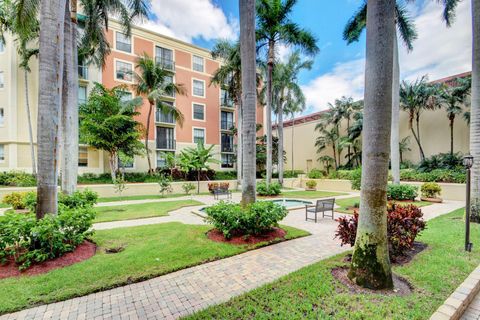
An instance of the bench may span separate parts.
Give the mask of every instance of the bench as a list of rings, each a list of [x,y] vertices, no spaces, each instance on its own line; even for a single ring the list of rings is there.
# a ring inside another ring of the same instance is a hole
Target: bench
[[[215,188],[217,189],[213,189],[213,193],[214,197],[215,200],[219,200],[220,196],[226,196],[227,199],[231,199],[232,198],[232,194],[230,190],[222,188]]]
[[[317,215],[320,211],[321,212],[323,217],[327,216],[332,218],[333,221],[334,217],[334,212],[335,198],[331,198],[327,199],[317,200],[316,204],[314,205],[306,205],[305,210],[306,208],[306,221],[311,220],[315,220],[313,221],[317,222]],[[314,214],[314,218],[309,218],[309,213]],[[331,215],[325,213],[330,212],[331,212]]]

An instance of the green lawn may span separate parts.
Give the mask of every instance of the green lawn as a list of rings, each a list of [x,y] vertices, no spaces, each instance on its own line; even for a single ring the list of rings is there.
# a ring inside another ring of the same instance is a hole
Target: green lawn
[[[167,223],[145,226],[97,231],[92,238],[99,245],[95,256],[81,263],[55,270],[42,275],[4,279],[0,280],[0,314],[27,308],[35,305],[59,301],[78,296],[123,285],[129,283],[144,280],[191,266],[235,255],[256,248],[214,242],[208,239],[205,234],[212,226],[187,225],[179,223]],[[287,239],[308,235],[305,231],[289,227],[283,227],[287,232]],[[105,248],[114,248],[120,246],[125,247],[124,251],[114,254],[105,254]],[[263,243],[256,246],[267,245]]]
[[[345,195],[346,193],[333,192],[325,191],[307,191],[301,190],[303,191],[292,191],[282,192],[278,197],[290,198],[311,199],[340,196],[341,195]]]
[[[353,207],[356,203],[360,203],[360,197],[354,197],[350,198],[340,199],[336,200],[336,204],[340,207],[334,210],[337,212],[351,214],[353,214],[353,210],[349,209],[347,209]],[[412,202],[397,202],[400,204],[413,204],[419,207],[427,206],[432,204],[431,202],[423,201],[414,201]]]
[[[10,206],[10,205],[3,203],[0,202],[0,208],[9,208]]]
[[[94,208],[97,214],[95,222],[102,222],[137,219],[153,217],[164,216],[168,215],[168,212],[187,206],[196,206],[201,205],[204,203],[193,200],[177,200],[175,201],[155,202],[149,203],[125,205],[98,207]]]
[[[400,267],[394,267],[394,272],[408,279],[416,290],[409,296],[399,297],[374,294],[352,294],[331,275],[331,269],[337,266],[346,265],[343,261],[344,254],[323,261],[299,270],[280,279],[220,305],[211,307],[190,317],[189,319],[428,319],[431,315],[480,262],[480,251],[478,247],[471,254],[464,251],[464,234],[463,209],[429,221],[427,228],[419,239],[428,244],[428,248],[417,256],[410,263]],[[472,224],[472,242],[476,244],[480,243],[480,228],[478,224]]]
[[[178,197],[189,196],[184,193],[180,194],[168,194],[162,197],[161,195],[143,195],[129,196],[125,196],[119,197],[121,196],[99,198],[98,201],[99,203],[108,202],[128,201],[133,200],[144,200],[157,199],[174,198]],[[208,193],[200,193],[200,195],[206,195],[210,193]],[[192,193],[189,195],[197,195],[196,193]]]

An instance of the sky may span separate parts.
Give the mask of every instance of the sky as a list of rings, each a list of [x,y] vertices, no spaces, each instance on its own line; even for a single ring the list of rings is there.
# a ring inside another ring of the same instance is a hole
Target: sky
[[[363,97],[365,53],[365,33],[358,42],[348,45],[342,38],[342,32],[345,25],[361,4],[363,0],[298,0],[290,17],[292,21],[314,34],[321,52],[314,57],[304,57],[314,60],[313,68],[300,74],[299,81],[307,100],[306,114],[327,109],[329,103],[343,96],[350,96],[358,100]],[[463,0],[458,7],[453,25],[448,29],[441,17],[442,8],[435,0],[419,0],[407,6],[418,31],[418,38],[414,43],[413,52],[408,52],[399,41],[401,80],[411,81],[422,75],[427,75],[433,80],[471,70],[471,30],[470,1]],[[238,0],[152,0],[150,20],[143,23],[148,28],[163,34],[174,37],[193,44],[210,49],[218,39],[227,39],[234,41],[238,39],[239,33]],[[278,52],[280,59],[284,60],[295,48],[280,46]]]

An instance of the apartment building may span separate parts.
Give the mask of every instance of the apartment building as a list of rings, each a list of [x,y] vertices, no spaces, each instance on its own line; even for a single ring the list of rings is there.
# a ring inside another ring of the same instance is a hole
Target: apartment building
[[[107,35],[112,50],[103,69],[79,64],[79,103],[85,102],[95,82],[101,83],[108,87],[126,85],[125,93],[127,98],[136,96],[134,88],[137,57],[147,54],[172,73],[170,81],[182,86],[186,93],[182,95],[176,94],[162,97],[162,102],[174,105],[184,114],[184,120],[181,125],[168,114],[164,114],[157,109],[150,120],[149,141],[151,162],[153,166],[158,167],[165,165],[164,155],[169,152],[177,154],[186,147],[195,147],[197,143],[202,142],[207,146],[214,145],[214,153],[219,163],[211,165],[214,170],[235,170],[235,138],[231,130],[237,119],[236,110],[232,100],[224,90],[210,83],[212,76],[222,62],[212,58],[209,50],[138,27],[132,28],[131,36],[126,36],[117,22],[112,19]],[[18,67],[18,59],[14,42],[7,34],[5,43],[0,44],[0,170],[16,170],[31,171],[31,164],[25,96],[25,84],[23,70]],[[108,157],[104,152],[85,145],[79,145],[79,173],[100,173],[109,172]],[[38,61],[31,61],[32,72],[28,75],[29,96],[34,136],[36,135],[37,102],[38,98]],[[138,156],[130,163],[123,164],[127,171],[148,171],[148,162],[145,156]],[[149,104],[146,98],[137,119],[147,128]],[[264,124],[264,107],[257,106],[257,123]]]

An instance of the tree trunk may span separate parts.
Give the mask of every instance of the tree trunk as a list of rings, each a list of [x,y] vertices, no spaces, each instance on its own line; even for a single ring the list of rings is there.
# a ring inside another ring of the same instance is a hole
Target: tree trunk
[[[470,152],[474,159],[474,164],[472,170],[472,180],[473,186],[472,199],[474,204],[480,202],[480,0],[472,0],[472,33],[473,34],[472,71],[471,107],[470,134]]]
[[[60,120],[60,110],[62,98],[62,84],[64,53],[64,25],[66,6],[66,0],[41,0],[40,9],[39,66],[39,93],[37,137],[38,162],[36,215],[39,220],[47,213],[56,214],[58,210],[57,201],[58,167],[59,156],[58,152],[59,144],[58,140]]]
[[[61,184],[62,192],[66,194],[71,194],[76,190],[78,170],[78,138],[79,140],[78,126],[78,58],[76,34],[76,20],[75,11],[73,11],[73,6],[76,10],[76,1],[71,1],[72,15],[69,9],[65,17],[64,44],[64,59],[63,81],[62,104],[62,114],[61,153]]]
[[[145,138],[145,145],[146,153],[148,164],[148,171],[150,175],[152,173],[152,169],[150,156],[149,143],[149,132],[151,119],[153,107],[155,103],[156,102],[149,101],[149,109],[147,117],[146,131]]]
[[[392,94],[392,115],[391,138],[391,157],[390,155],[393,180],[393,184],[400,184],[400,166],[399,145],[400,141],[399,137],[399,133],[400,99],[400,76],[399,61],[398,46],[397,35],[395,32],[394,43],[393,71]]]
[[[278,180],[281,186],[283,186],[284,172],[284,164],[283,153],[284,149],[283,130],[283,102],[280,102],[278,106],[278,116],[277,114],[278,122],[277,126],[278,130],[278,166]]]
[[[414,136],[417,142],[419,149],[420,153],[421,161],[424,161],[425,159],[425,154],[423,148],[421,144],[420,131],[420,123],[419,125],[420,119],[420,114],[421,113],[417,112],[416,117],[416,126],[417,130],[416,135],[416,137],[414,133]]]
[[[242,176],[242,143],[243,143],[242,138],[242,124],[243,120],[241,100],[241,96],[237,100],[238,105],[237,114],[237,160],[236,164],[237,168],[237,191],[241,184]]]
[[[455,118],[454,116],[450,118],[450,125],[449,123],[450,129],[450,154],[453,155],[454,151],[454,122]]]
[[[295,115],[293,113],[292,117],[292,121],[291,136],[291,165],[292,175],[294,171],[295,170],[294,167],[294,128],[295,122],[294,124],[295,119]]]
[[[201,193],[200,192],[200,176],[201,170],[197,170],[197,194]]]
[[[272,104],[272,81],[274,62],[274,55],[275,45],[274,41],[269,41],[268,53],[267,70],[267,91],[266,114],[266,142],[267,146],[266,151],[266,182],[267,186],[271,183],[272,173],[272,156],[273,152],[272,139],[272,124],[271,120]]]
[[[255,0],[239,0],[240,21],[241,63],[242,89],[242,104],[243,126],[242,130],[243,154],[242,158],[243,164],[242,191],[242,206],[245,206],[256,201],[256,103],[257,99],[256,94],[256,53],[255,30]]]
[[[33,138],[33,133],[31,116],[29,100],[29,93],[28,86],[29,88],[28,79],[28,72],[25,68],[24,70],[24,74],[25,92],[25,98],[26,104],[25,102],[27,116],[29,133],[29,140],[31,156],[32,164],[32,173],[35,177],[37,174],[37,169],[35,155],[35,150]]]
[[[335,170],[338,170],[338,167],[337,156],[335,143],[332,144],[332,145],[334,160],[335,166]]]
[[[351,159],[351,150],[350,143],[347,148],[347,155],[348,163],[350,167],[352,166]],[[347,137],[349,137],[350,123],[350,116],[348,116],[347,119],[347,128],[346,133],[347,131]]]
[[[116,175],[118,167],[118,154],[115,152],[113,152],[109,154],[109,163],[111,172],[112,182],[115,183],[116,179]]]
[[[386,192],[387,188],[391,125],[392,98],[393,53],[395,30],[394,16],[395,12],[395,0],[369,0],[367,12],[367,30],[364,122],[363,135],[364,142],[362,148],[363,165],[362,170],[360,213],[355,245],[348,277],[359,286],[374,289],[392,288],[393,284],[388,250],[387,235],[387,199]]]

